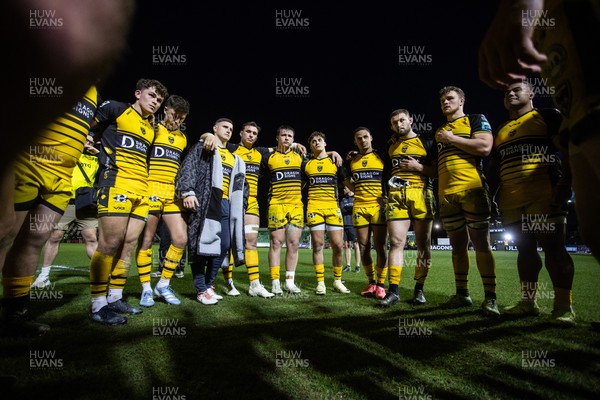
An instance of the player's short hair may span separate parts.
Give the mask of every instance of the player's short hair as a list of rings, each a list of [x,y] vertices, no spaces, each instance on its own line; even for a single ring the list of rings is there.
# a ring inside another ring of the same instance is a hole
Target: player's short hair
[[[166,87],[160,82],[158,80],[141,78],[137,81],[136,86],[136,90],[140,90],[140,91],[154,87],[157,93],[164,99],[168,97],[168,91]]]
[[[179,113],[189,114],[190,106],[188,101],[182,97],[177,95],[170,95],[166,100],[164,104],[164,108],[168,107],[174,110]]]
[[[317,137],[321,137],[324,141],[326,139],[326,135],[322,132],[318,131],[313,131],[308,138],[308,144],[310,145],[311,142],[313,138]]]
[[[439,96],[440,98],[445,95],[451,91],[455,91],[462,100],[465,100],[465,95],[464,91],[460,88],[456,86],[444,86],[439,92]]]
[[[405,114],[406,115],[410,118],[411,116],[410,112],[406,109],[396,109],[390,113],[389,119],[391,120],[394,116],[401,114]]]
[[[277,129],[276,134],[277,132],[277,136],[282,132],[280,131],[287,130],[291,130],[295,137],[295,130],[289,125],[287,125],[283,124],[285,125],[280,125]]]
[[[355,128],[353,132],[353,134],[355,134],[360,131],[363,130],[367,131],[370,135],[371,134],[370,130],[367,128],[363,126],[358,126],[360,127]]]
[[[259,127],[256,122],[252,121],[250,121],[243,124],[242,125],[242,129],[243,129],[247,126],[252,126],[256,128],[259,134],[261,131],[260,125]]]
[[[233,126],[233,121],[231,119],[227,118],[220,118],[215,121],[214,125],[216,125],[222,122],[228,122],[232,124]]]

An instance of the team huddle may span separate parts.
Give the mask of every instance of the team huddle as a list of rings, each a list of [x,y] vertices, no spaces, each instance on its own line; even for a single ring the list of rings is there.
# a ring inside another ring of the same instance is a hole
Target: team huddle
[[[169,283],[187,250],[197,302],[211,306],[223,299],[213,288],[219,269],[224,272],[228,295],[240,295],[232,279],[232,265],[246,265],[249,282],[248,296],[270,298],[284,293],[299,294],[303,291],[295,282],[300,237],[305,224],[310,231],[317,295],[326,295],[325,231],[332,250],[333,291],[343,294],[351,293],[342,281],[344,238],[344,224],[339,202],[344,187],[355,193],[352,218],[367,283],[360,296],[376,298],[376,306],[391,307],[400,301],[398,293],[409,229],[414,230],[417,253],[414,275],[413,305],[426,304],[424,285],[431,266],[431,234],[434,213],[438,211],[451,244],[456,293],[443,305],[449,308],[472,306],[468,278],[470,263],[468,248],[472,244],[485,295],[480,307],[485,315],[501,315],[496,298],[496,266],[490,243],[489,226],[494,198],[498,200],[503,226],[510,227],[519,246],[518,267],[522,295],[519,301],[501,312],[516,315],[539,315],[536,295],[538,276],[543,264],[536,247],[542,246],[555,293],[552,319],[569,324],[575,321],[572,300],[573,263],[565,248],[566,193],[570,194],[569,174],[562,162],[558,132],[562,115],[555,109],[536,109],[533,105],[534,90],[526,80],[509,86],[503,98],[510,119],[493,131],[484,114],[464,114],[465,93],[457,86],[444,87],[439,94],[441,110],[447,120],[430,139],[414,133],[410,111],[403,109],[392,110],[389,120],[393,133],[382,150],[373,149],[373,136],[368,127],[357,127],[352,134],[357,150],[342,156],[326,149],[326,134],[315,130],[308,138],[309,149],[294,142],[295,130],[287,124],[277,128],[275,147],[255,147],[261,128],[254,122],[241,123],[239,144],[230,143],[235,125],[229,118],[218,118],[210,132],[188,148],[186,135],[179,129],[191,110],[187,99],[169,94],[166,87],[156,80],[142,79],[137,82],[133,105],[111,100],[99,104],[97,89],[93,85],[80,102],[49,126],[16,161],[14,201],[17,219],[11,241],[3,240],[0,257],[3,263],[2,328],[24,335],[43,334],[49,326],[26,319],[30,292],[47,280],[47,270],[33,282],[41,249],[74,202],[71,180],[78,168],[92,136],[94,142],[100,143],[96,176],[98,236],[90,255],[90,320],[106,325],[125,325],[128,315],[139,314],[158,300],[174,306],[182,303]],[[171,239],[156,287],[151,287],[152,242],[160,220],[165,224]],[[261,211],[266,207],[269,235],[268,265],[272,287],[268,290],[259,279],[258,235]],[[134,257],[141,285],[139,308],[128,303],[122,295]],[[523,217],[534,221],[541,215],[552,222],[554,229],[521,229]],[[267,204],[258,200],[258,183],[263,175],[270,186]],[[496,168],[484,173],[483,159],[490,156]],[[165,113],[161,122],[153,118],[162,105]],[[49,223],[32,225],[31,220]]]

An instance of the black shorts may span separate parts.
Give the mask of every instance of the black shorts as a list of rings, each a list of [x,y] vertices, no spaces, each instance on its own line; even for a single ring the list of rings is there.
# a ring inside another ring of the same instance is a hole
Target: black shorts
[[[352,215],[345,215],[343,216],[344,224],[344,232],[343,239],[344,241],[355,242],[357,241],[357,239],[352,219]]]

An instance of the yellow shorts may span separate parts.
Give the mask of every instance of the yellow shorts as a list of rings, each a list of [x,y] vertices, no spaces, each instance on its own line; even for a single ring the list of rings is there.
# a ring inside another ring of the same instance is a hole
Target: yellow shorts
[[[146,220],[149,210],[148,196],[136,194],[119,188],[111,187],[101,187],[98,193],[98,217],[107,216],[128,216],[139,219]]]
[[[268,209],[268,229],[280,229],[290,224],[300,228],[304,228],[304,214],[302,205],[296,205],[279,204],[275,205],[270,205]]]
[[[489,226],[489,222],[491,214],[491,201],[487,189],[483,188],[475,188],[456,193],[444,195],[440,194],[439,201],[440,216],[446,231],[449,232],[460,230],[466,226],[473,229],[485,229]]]
[[[597,57],[600,50],[600,44],[596,38],[600,35],[600,20],[597,9],[597,0],[564,1],[550,0],[545,3],[546,15],[541,22],[546,22],[552,26],[536,29],[534,34],[537,48],[549,57],[542,71],[543,89],[551,95],[556,106],[565,117],[560,131],[567,131],[574,144],[581,143],[587,135],[594,132],[600,122],[600,90],[597,83],[598,79]]]
[[[248,206],[246,212],[246,214],[256,215],[254,216],[260,217],[259,208],[258,202],[256,197],[248,197]]]
[[[327,225],[327,227],[338,227],[338,229],[343,229],[343,219],[340,208],[315,208],[308,205],[306,216],[307,226],[313,228],[324,225]]]
[[[16,211],[29,211],[35,203],[40,203],[61,214],[66,208],[73,194],[72,187],[70,179],[66,179],[39,166],[19,159],[15,164],[14,168],[15,172],[15,181],[14,202]],[[72,170],[67,172],[72,174]]]
[[[156,214],[161,214],[180,213],[184,212],[184,208],[180,199],[175,199],[175,189],[174,184],[150,181],[148,187],[148,193],[149,213]]]
[[[504,227],[512,226],[513,229],[520,228],[523,233],[527,232],[532,233],[550,233],[556,230],[556,225],[565,225],[567,221],[567,211],[556,205],[551,204],[548,200],[533,202],[523,207],[505,210],[499,210]]]
[[[433,219],[435,206],[435,201],[433,191],[425,187],[421,188],[407,187],[390,190],[388,195],[387,216],[387,221],[413,219],[420,220],[429,219]]]
[[[381,204],[377,204],[377,205],[362,207],[354,205],[352,212],[354,227],[359,228],[371,225],[386,225],[386,218],[385,207]]]

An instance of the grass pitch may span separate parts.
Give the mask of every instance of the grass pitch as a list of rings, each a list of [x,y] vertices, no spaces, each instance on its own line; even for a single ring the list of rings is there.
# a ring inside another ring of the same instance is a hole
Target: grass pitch
[[[172,286],[183,304],[173,307],[159,302],[119,327],[105,327],[89,321],[89,285],[88,264],[83,245],[63,244],[54,264],[70,267],[51,271],[52,286],[32,295],[31,313],[52,326],[52,330],[43,337],[31,339],[1,339],[0,399],[58,398],[63,399],[292,399],[594,399],[600,395],[600,334],[589,331],[590,321],[600,319],[598,303],[600,267],[591,256],[574,256],[575,272],[573,303],[579,324],[573,327],[560,326],[547,319],[552,308],[552,287],[545,269],[540,273],[540,316],[520,319],[483,317],[478,306],[483,299],[482,285],[471,253],[470,289],[474,307],[446,311],[439,307],[455,292],[450,252],[434,251],[431,270],[425,286],[427,305],[414,308],[409,302],[413,290],[412,268],[404,267],[400,289],[401,303],[389,309],[376,309],[374,300],[359,297],[367,279],[363,273],[345,272],[342,277],[352,294],[339,294],[332,291],[332,270],[326,267],[327,295],[314,295],[315,281],[310,250],[301,250],[296,281],[303,291],[302,296],[284,296],[272,299],[252,298],[247,295],[248,281],[245,266],[234,269],[234,280],[242,296],[227,297],[214,307],[198,304],[188,267],[185,278],[172,280]],[[516,269],[516,252],[496,251],[498,300],[501,308],[519,299],[519,284]],[[130,303],[137,306],[141,289],[134,267],[125,291]],[[266,249],[260,249],[261,281],[270,289]],[[217,291],[225,289],[221,274],[217,279]]]

